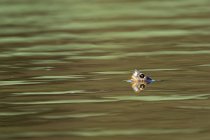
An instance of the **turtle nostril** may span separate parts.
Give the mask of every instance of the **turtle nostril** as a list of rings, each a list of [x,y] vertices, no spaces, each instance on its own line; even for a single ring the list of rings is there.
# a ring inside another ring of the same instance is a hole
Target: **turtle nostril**
[[[140,78],[144,78],[146,76],[144,74],[140,74],[139,76]]]

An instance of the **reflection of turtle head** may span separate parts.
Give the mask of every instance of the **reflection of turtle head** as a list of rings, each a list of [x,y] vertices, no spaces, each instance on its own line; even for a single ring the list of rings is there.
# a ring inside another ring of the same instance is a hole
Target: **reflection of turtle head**
[[[146,88],[147,83],[145,82],[132,82],[132,87],[135,92],[142,92],[140,91],[144,90],[145,86]]]

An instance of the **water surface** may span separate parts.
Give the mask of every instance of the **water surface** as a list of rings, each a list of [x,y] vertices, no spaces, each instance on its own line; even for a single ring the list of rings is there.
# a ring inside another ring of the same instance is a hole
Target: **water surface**
[[[175,1],[143,0],[91,0],[87,1],[83,0],[21,0],[11,1],[1,0],[0,5],[0,68],[0,139],[40,140],[95,139],[113,139],[126,140],[130,139],[187,140],[208,140],[210,136],[210,109],[209,99],[210,95],[209,79],[210,61],[210,8],[210,0],[179,0]],[[130,84],[124,81],[129,79],[133,69],[139,69],[146,74],[159,81],[146,86],[145,90],[139,93],[134,92]]]

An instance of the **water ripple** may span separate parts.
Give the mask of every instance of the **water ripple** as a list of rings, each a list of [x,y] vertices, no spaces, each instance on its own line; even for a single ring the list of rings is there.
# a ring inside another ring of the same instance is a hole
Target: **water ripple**
[[[75,79],[84,78],[84,75],[50,75],[48,76],[40,76],[34,77],[31,79]]]
[[[105,98],[112,99],[123,101],[131,100],[134,101],[168,101],[173,100],[171,101],[176,100],[187,100],[198,99],[196,100],[203,99],[208,99],[208,97],[210,94],[201,94],[197,95],[173,95],[157,96],[151,96],[153,95],[149,96],[119,96],[111,97],[107,97]]]
[[[113,102],[117,101],[119,100],[111,99],[97,99],[99,100],[95,99],[79,99],[75,100],[54,100],[42,101],[38,101],[28,102],[30,101],[23,102],[25,101],[21,102],[22,101],[18,102],[1,102],[5,104],[21,105],[35,105],[50,104],[75,104],[80,103],[78,104],[83,103],[98,103]]]
[[[90,92],[83,90],[71,90],[67,91],[56,91],[42,92],[30,92],[16,93],[11,93],[15,95],[21,95],[19,96],[24,95],[54,95],[69,94],[84,93],[92,93],[94,92]]]
[[[198,133],[202,131],[202,129],[195,129],[189,128],[175,129],[171,128],[163,129],[154,129],[150,128],[150,129],[143,128],[141,129],[101,129],[97,130],[77,131],[36,131],[29,131],[16,133],[8,134],[3,134],[0,136],[1,138],[10,137],[41,137],[60,136],[77,136],[90,137],[109,136],[125,136],[144,135],[154,135],[173,134],[192,134]]]
[[[98,72],[91,72],[95,74],[106,75],[117,75],[120,74],[118,75],[122,74],[126,74],[130,72],[127,71],[102,71]]]
[[[178,56],[179,55],[203,55],[201,54],[205,55],[210,54],[210,50],[198,50],[194,51],[190,50],[188,51],[160,51],[144,52],[130,52],[129,54],[129,52],[118,54],[114,54],[114,53],[107,55],[90,56],[70,56],[66,58],[69,59],[79,59],[84,60],[82,59],[86,60],[86,59],[107,60],[118,59],[128,57],[146,56],[161,56],[170,55],[174,55]]]
[[[97,136],[117,136],[122,135],[120,136],[139,135],[152,135],[169,134],[186,134],[195,133],[201,131],[200,129],[130,129],[126,130],[106,130],[86,131],[76,132],[72,132],[73,135],[82,136],[88,136],[92,137]]]
[[[191,50],[187,51],[161,51],[145,52],[140,52],[128,53],[127,56],[151,56],[166,55],[194,55],[198,54],[196,55],[200,54],[198,55],[203,54],[210,54],[210,50],[200,50],[194,51]]]
[[[65,115],[67,114],[63,115],[49,115],[41,116],[41,118],[48,119],[59,119],[74,118],[82,118],[91,117],[95,117],[107,115],[107,113],[82,113],[78,114],[69,114]]]
[[[37,112],[0,112],[0,116],[13,116],[24,115],[35,114],[39,112]]]
[[[21,85],[34,84],[39,84],[44,82],[40,82],[26,81],[18,81],[12,80],[14,81],[0,81],[0,86],[4,86],[15,85]]]
[[[156,69],[158,68],[154,68],[152,69],[141,69],[141,71],[175,71],[180,69],[178,68],[160,68]]]
[[[204,110],[209,110],[210,108],[210,106],[179,106],[175,108],[186,109],[191,109]]]
[[[210,67],[210,64],[201,64],[203,65],[199,65],[197,66],[206,67]]]

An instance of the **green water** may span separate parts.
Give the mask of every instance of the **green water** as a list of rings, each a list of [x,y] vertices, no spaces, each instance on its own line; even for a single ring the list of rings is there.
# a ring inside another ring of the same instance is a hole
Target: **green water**
[[[157,140],[210,140],[210,135],[210,88],[209,84],[210,56],[210,0],[178,0],[174,1],[166,0],[65,0],[0,0],[0,7],[0,136],[0,140],[66,140],[103,139],[128,140],[132,139]],[[135,69],[139,69],[146,74],[159,81],[146,86],[145,90],[139,93],[134,92],[130,83],[124,82],[131,78],[131,72]]]

